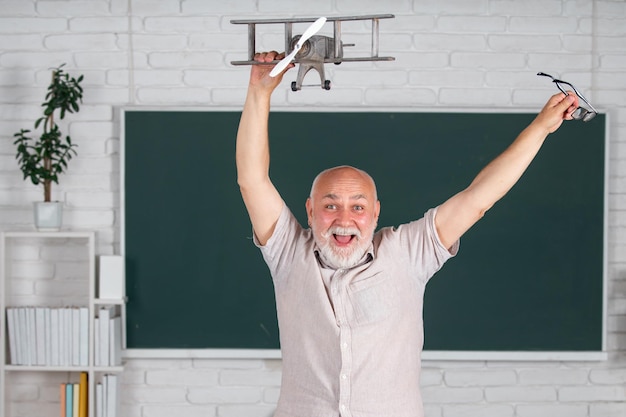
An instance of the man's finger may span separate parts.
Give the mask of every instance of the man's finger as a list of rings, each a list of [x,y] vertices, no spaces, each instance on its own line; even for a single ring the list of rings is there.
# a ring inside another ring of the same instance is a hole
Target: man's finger
[[[576,100],[576,97],[572,94],[574,93],[571,93],[566,96],[562,97],[560,101],[555,107],[556,107],[563,112],[566,112],[569,107],[573,105]]]

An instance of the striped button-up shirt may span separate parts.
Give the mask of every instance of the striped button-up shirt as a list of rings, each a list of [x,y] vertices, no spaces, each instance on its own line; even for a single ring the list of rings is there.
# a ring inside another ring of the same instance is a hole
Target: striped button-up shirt
[[[335,270],[325,265],[320,256],[311,230],[302,228],[285,205],[272,235],[265,246],[259,246],[274,281],[283,365],[281,391],[274,417],[423,417],[419,384],[423,331],[422,313],[424,289],[428,279],[458,250],[458,241],[449,252],[438,239],[434,223],[436,209],[429,210],[422,219],[394,228],[384,228],[376,232],[371,246],[359,265],[350,269]]]

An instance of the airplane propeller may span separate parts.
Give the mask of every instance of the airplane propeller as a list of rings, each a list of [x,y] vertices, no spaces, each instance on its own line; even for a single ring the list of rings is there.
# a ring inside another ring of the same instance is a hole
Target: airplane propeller
[[[326,21],[326,17],[320,17],[312,24],[306,29],[299,39],[291,53],[290,53],[277,64],[269,74],[271,77],[275,77],[281,73],[291,62],[307,40],[312,36],[316,34],[322,27]]]

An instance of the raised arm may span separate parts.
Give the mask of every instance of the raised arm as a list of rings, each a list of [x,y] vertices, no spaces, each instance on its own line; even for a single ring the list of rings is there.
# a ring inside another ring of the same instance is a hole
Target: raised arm
[[[256,236],[263,246],[271,236],[282,209],[282,199],[269,177],[269,140],[268,127],[271,95],[273,91],[280,82],[284,73],[274,78],[268,76],[274,65],[252,65],[247,95],[242,113],[238,130],[236,146],[236,162],[239,187]],[[285,55],[274,52],[256,54],[254,60],[261,62],[270,62],[275,59],[280,59]],[[294,67],[292,63],[288,68]]]
[[[547,136],[557,130],[564,120],[572,120],[571,116],[578,106],[578,100],[575,94],[564,95],[560,93],[551,97],[542,110],[528,127],[523,130],[512,144],[501,154],[484,168],[467,188],[449,199],[438,208],[435,223],[440,239],[448,249],[471,227],[501,198],[508,192],[519,179],[538,152]]]

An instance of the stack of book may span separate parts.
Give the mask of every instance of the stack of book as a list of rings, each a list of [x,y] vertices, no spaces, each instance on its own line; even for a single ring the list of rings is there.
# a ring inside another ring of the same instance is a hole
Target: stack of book
[[[100,308],[97,313],[98,315],[95,319],[95,366],[120,366],[122,362],[121,354],[122,352],[122,328],[121,317],[117,314],[115,306],[106,306]]]
[[[87,366],[89,350],[89,316],[87,307],[52,308],[48,307],[8,307],[7,312],[7,326],[8,330],[10,365],[39,366]]]
[[[60,402],[61,406],[60,417],[88,417],[88,377],[86,372],[80,372],[80,383],[62,383],[60,386]],[[95,417],[117,417],[119,414],[119,390],[118,377],[115,375],[104,375],[101,382],[96,384],[95,401]]]
[[[61,417],[88,417],[88,380],[86,372],[80,372],[80,383],[62,383],[60,389]]]
[[[101,383],[96,384],[96,388],[95,397],[96,401],[95,408],[95,417],[116,417],[120,415],[119,408],[119,387],[117,375],[104,375]]]

